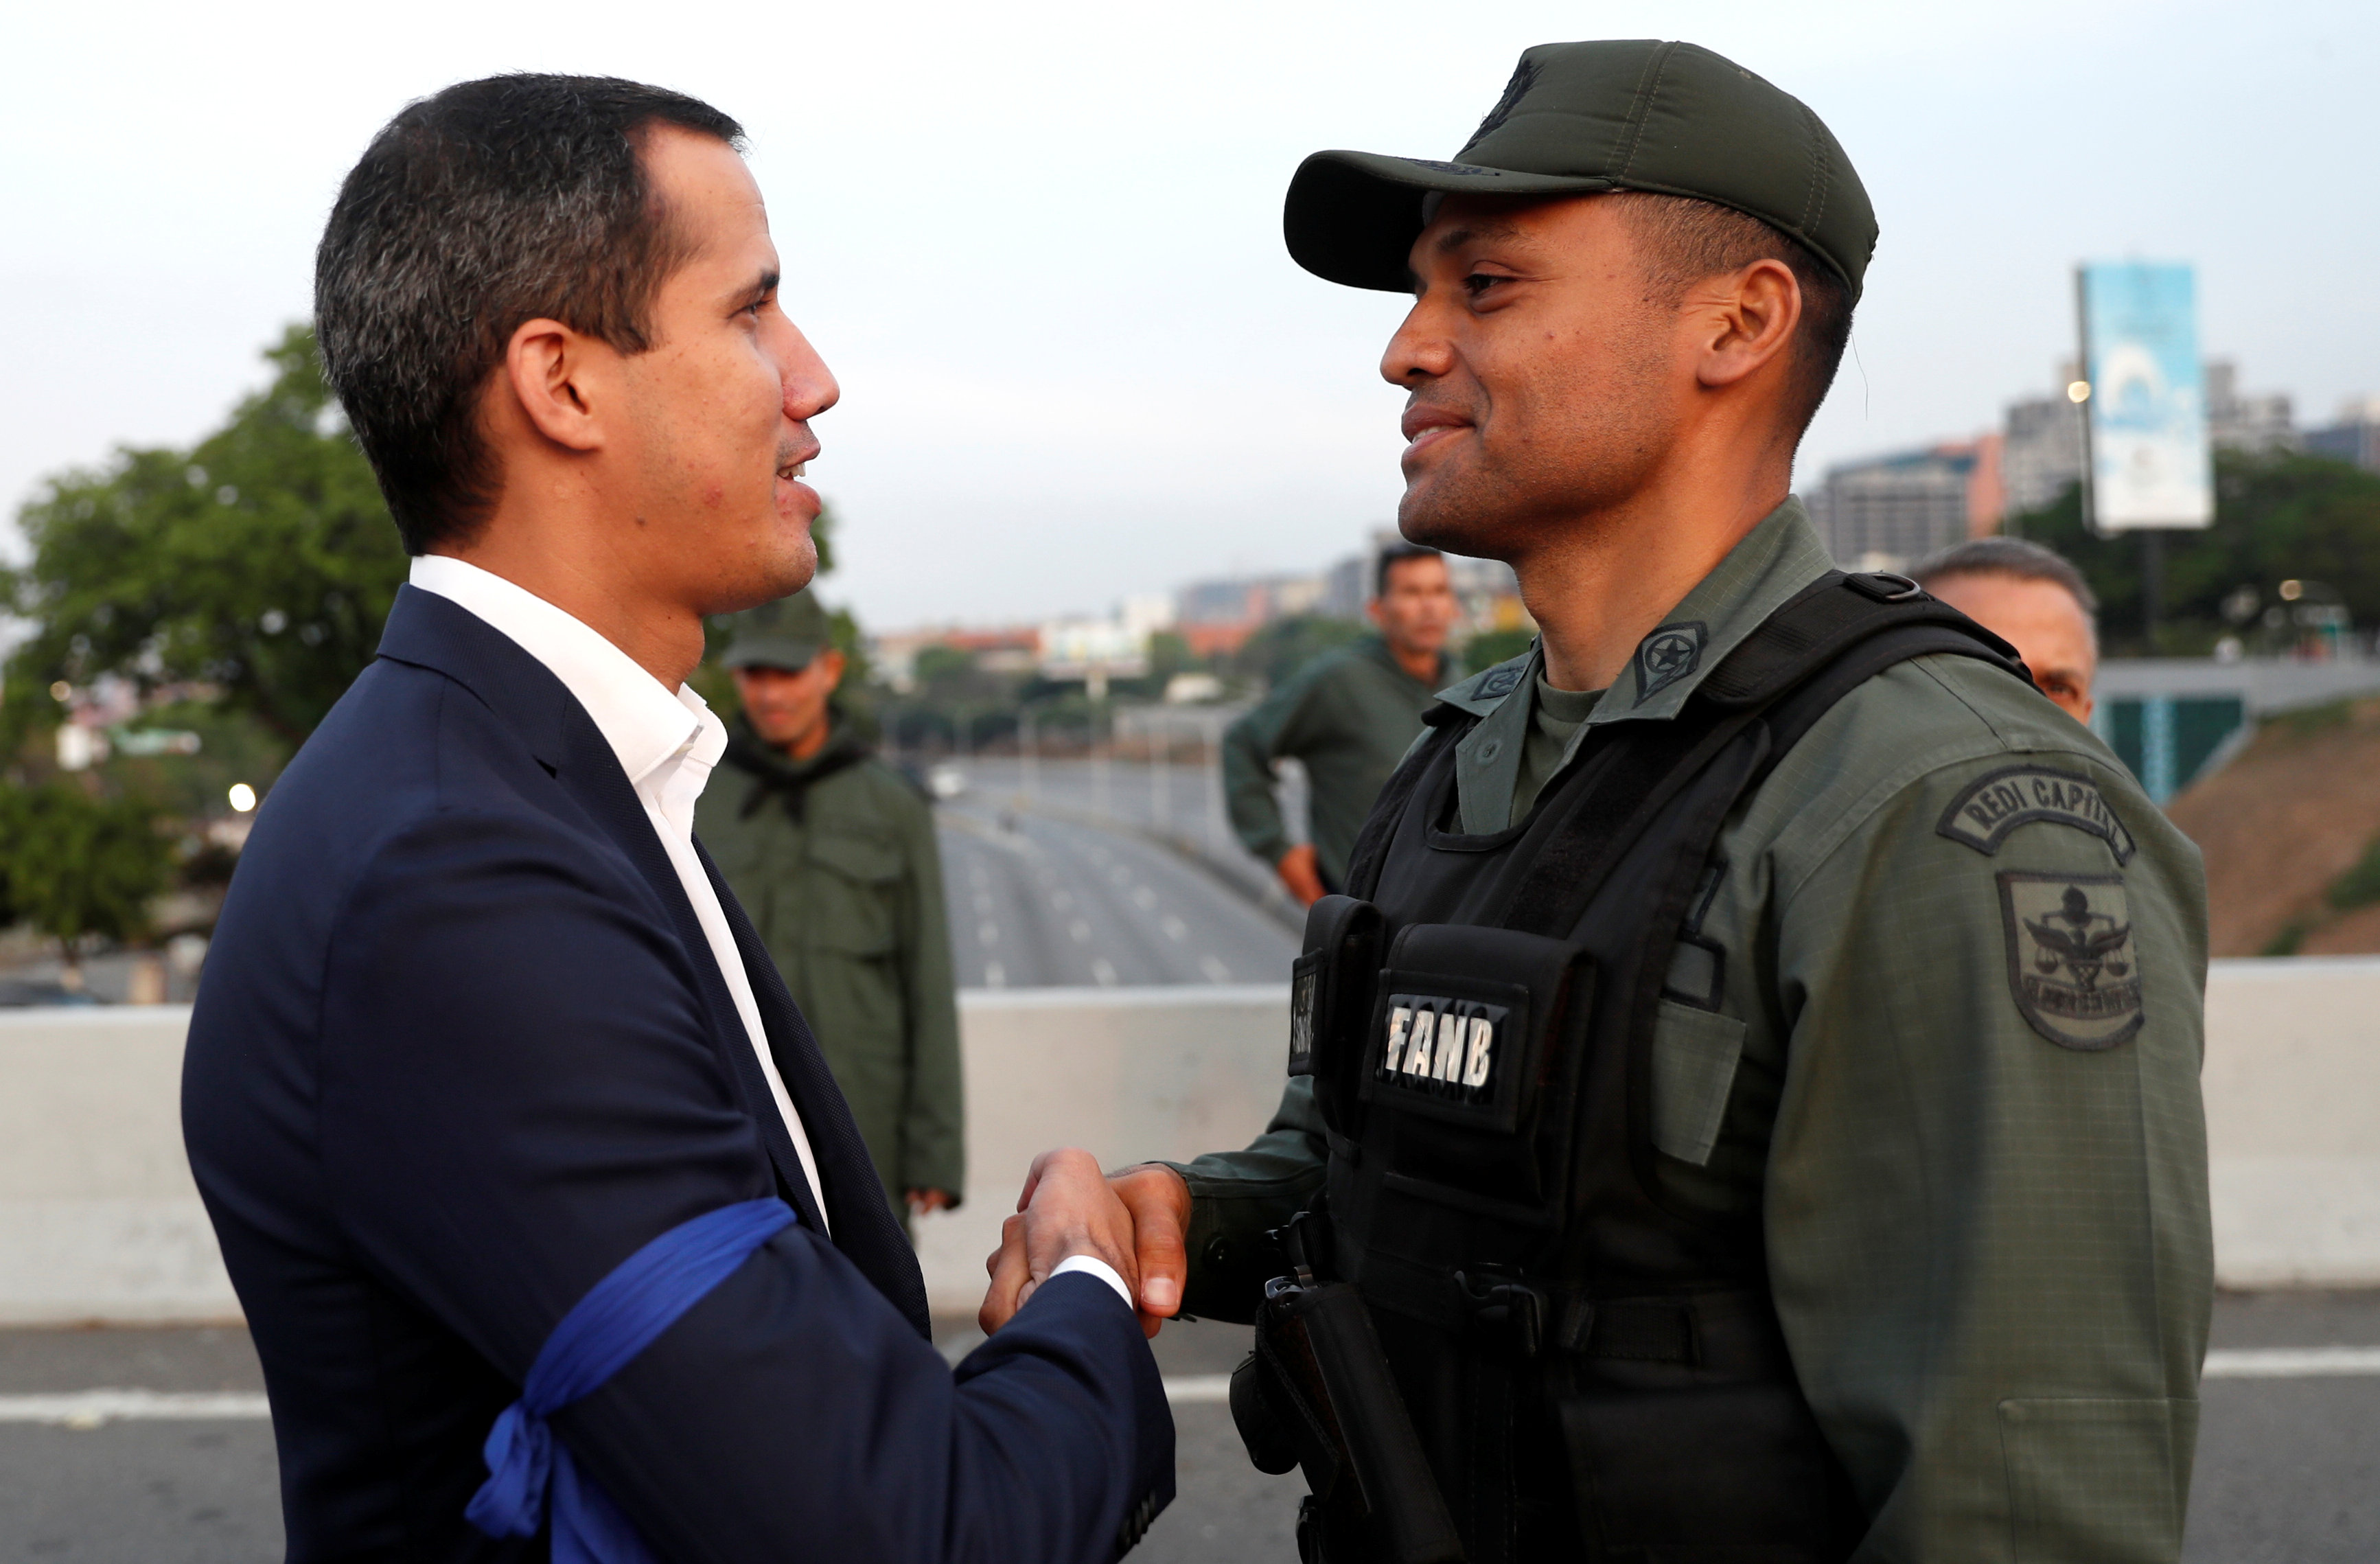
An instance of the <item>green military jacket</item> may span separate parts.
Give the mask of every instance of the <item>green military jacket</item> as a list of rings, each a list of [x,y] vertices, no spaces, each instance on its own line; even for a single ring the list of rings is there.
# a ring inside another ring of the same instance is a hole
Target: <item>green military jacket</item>
[[[1222,777],[1231,824],[1247,849],[1269,864],[1277,863],[1292,845],[1274,791],[1274,761],[1285,757],[1298,758],[1309,778],[1309,830],[1322,876],[1330,886],[1342,886],[1357,834],[1382,786],[1422,729],[1421,718],[1450,669],[1443,658],[1439,680],[1416,681],[1397,661],[1381,636],[1374,635],[1313,660],[1225,731],[1222,746]]]
[[[840,735],[808,762],[794,763],[760,745],[740,716],[732,725],[730,749],[697,806],[696,831],[752,920],[817,1037],[897,1211],[904,1190],[935,1188],[962,1194],[965,1167],[963,1087],[953,977],[942,881],[930,808],[902,775]]]
[[[1651,1097],[1658,1179],[1673,1202],[1761,1218],[1776,1303],[1803,1388],[1871,1522],[1857,1560],[2172,1560],[2179,1557],[2213,1288],[2205,1141],[2200,1086],[2206,927],[2200,857],[2101,742],[2045,698],[1977,660],[1937,654],[1892,667],[1846,696],[1733,811],[1718,842],[1714,887],[1690,916],[1658,1016]],[[1788,501],[1669,613],[1585,725],[1671,719],[1698,683],[1760,620],[1831,566],[1798,503]],[[1306,1082],[1295,1082],[1254,1145],[1182,1167],[1194,1195],[1190,1309],[1200,1306],[1200,1271],[1242,1252],[1320,1187],[1326,1149]],[[1501,679],[1491,670],[1446,692],[1447,701],[1484,719],[1457,749],[1457,793],[1466,831],[1507,823],[1539,662],[1535,649]]]

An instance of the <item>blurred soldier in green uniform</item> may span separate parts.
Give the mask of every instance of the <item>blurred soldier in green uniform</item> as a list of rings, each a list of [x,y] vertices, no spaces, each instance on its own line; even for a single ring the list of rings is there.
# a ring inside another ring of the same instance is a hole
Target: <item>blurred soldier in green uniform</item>
[[[1450,688],[1366,825],[1343,896],[1317,903],[1293,985],[1289,1085],[1271,1126],[1247,1148],[1114,1176],[1138,1226],[1142,1309],[1263,1322],[1233,1412],[1268,1470],[1300,1461],[1318,1492],[1299,1527],[1307,1559],[1405,1558],[1498,1560],[2171,1561],[2180,1557],[2213,1283],[2200,1072],[2206,928],[2199,857],[2104,746],[2033,688],[2008,645],[1899,576],[1836,573],[1789,485],[1795,446],[1836,371],[1876,231],[1850,160],[1806,105],[1693,45],[1633,41],[1534,47],[1470,144],[1450,163],[1325,152],[1295,176],[1285,222],[1293,255],[1326,280],[1413,295],[1382,372],[1405,391],[1405,534],[1512,564],[1542,637],[1531,652]],[[1362,1354],[1293,1350],[1353,1319],[1376,1333],[1393,1386],[1358,1400],[1362,1428],[1296,1422],[1317,1364],[1362,1387]]]
[[[1226,730],[1222,746],[1223,782],[1232,825],[1248,850],[1273,867],[1301,906],[1341,886],[1357,833],[1382,785],[1421,730],[1421,717],[1452,673],[1444,649],[1457,609],[1445,560],[1436,549],[1403,543],[1382,551],[1375,563],[1374,600],[1366,607],[1378,633],[1315,659]],[[1274,763],[1284,757],[1300,760],[1308,777],[1308,843],[1292,845],[1276,796]]]
[[[734,673],[742,704],[720,772],[698,806],[697,832],[759,930],[825,1053],[897,1213],[903,1217],[956,1206],[962,1194],[965,1160],[962,1072],[944,892],[930,809],[917,790],[851,733],[832,699],[845,669],[824,611],[808,591],[737,616],[724,661]]]

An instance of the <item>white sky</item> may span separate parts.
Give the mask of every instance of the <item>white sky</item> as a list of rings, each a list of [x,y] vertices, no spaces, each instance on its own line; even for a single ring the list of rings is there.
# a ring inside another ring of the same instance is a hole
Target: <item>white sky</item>
[[[1298,159],[1324,146],[1444,157],[1458,150],[1528,43],[1585,36],[1682,36],[1720,51],[1804,99],[1833,127],[1867,182],[1884,229],[1845,372],[1803,453],[1805,479],[1830,461],[1987,428],[2006,399],[2046,390],[2072,337],[2070,267],[2078,258],[2139,256],[2197,261],[2206,350],[2240,360],[2246,389],[2291,391],[2303,423],[2380,384],[2380,5],[2310,0],[2160,5],[2086,0],[1865,4],[738,4],[533,6],[496,0],[346,6],[25,3],[0,28],[0,502],[12,511],[45,473],[102,459],[115,444],[188,442],[262,378],[255,352],[308,309],[311,248],[337,181],[376,127],[407,98],[501,68],[606,71],[692,91],[745,121],[787,266],[786,300],[845,386],[811,476],[844,515],[844,568],[826,587],[878,628],[948,618],[984,623],[1087,609],[1203,575],[1320,566],[1393,515],[1399,396],[1374,370],[1401,303],[1309,278],[1281,250],[1279,203]]]

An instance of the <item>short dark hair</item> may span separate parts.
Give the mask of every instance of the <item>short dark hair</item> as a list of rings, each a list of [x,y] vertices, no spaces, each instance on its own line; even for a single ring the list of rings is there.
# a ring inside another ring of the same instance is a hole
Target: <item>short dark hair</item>
[[[642,169],[642,143],[653,125],[669,124],[742,147],[741,126],[710,105],[673,91],[613,78],[512,74],[462,83],[407,105],[381,131],[343,183],[317,251],[315,320],[326,375],[379,481],[408,553],[473,534],[491,512],[503,482],[479,421],[481,392],[520,323],[548,316],[632,355],[651,347],[650,310],[657,288],[687,257],[686,245]]]
[[[1803,311],[1791,348],[1794,358],[1791,399],[1786,410],[1795,440],[1804,431],[1832,385],[1849,340],[1853,308],[1848,285],[1811,250],[1783,232],[1744,212],[1695,198],[1621,190],[1602,199],[1619,200],[1645,250],[1648,281],[1661,303],[1674,305],[1693,284],[1773,258],[1791,269],[1802,292]]]
[[[1379,550],[1375,562],[1373,596],[1376,600],[1385,595],[1391,569],[1397,564],[1419,559],[1439,559],[1443,557],[1440,550],[1426,545],[1410,542],[1400,542],[1386,546]]]
[[[1961,576],[1991,575],[2053,583],[2067,591],[2089,617],[2095,616],[2099,601],[2074,564],[2041,544],[2011,536],[1988,536],[1966,540],[1933,553],[1911,567],[1909,577],[1926,588],[1942,579]]]

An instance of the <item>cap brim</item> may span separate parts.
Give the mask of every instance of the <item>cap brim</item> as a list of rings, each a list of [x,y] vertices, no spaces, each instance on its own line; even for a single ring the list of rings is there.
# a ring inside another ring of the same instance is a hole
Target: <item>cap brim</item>
[[[787,672],[799,672],[810,665],[822,647],[799,643],[762,641],[732,646],[721,658],[722,664],[731,670],[759,667],[779,669]]]
[[[1284,237],[1293,260],[1317,276],[1349,286],[1404,293],[1412,286],[1408,254],[1421,229],[1423,202],[1430,193],[1523,197],[1597,194],[1617,187],[1603,176],[1539,174],[1346,151],[1324,151],[1307,157],[1293,177],[1283,211]]]

